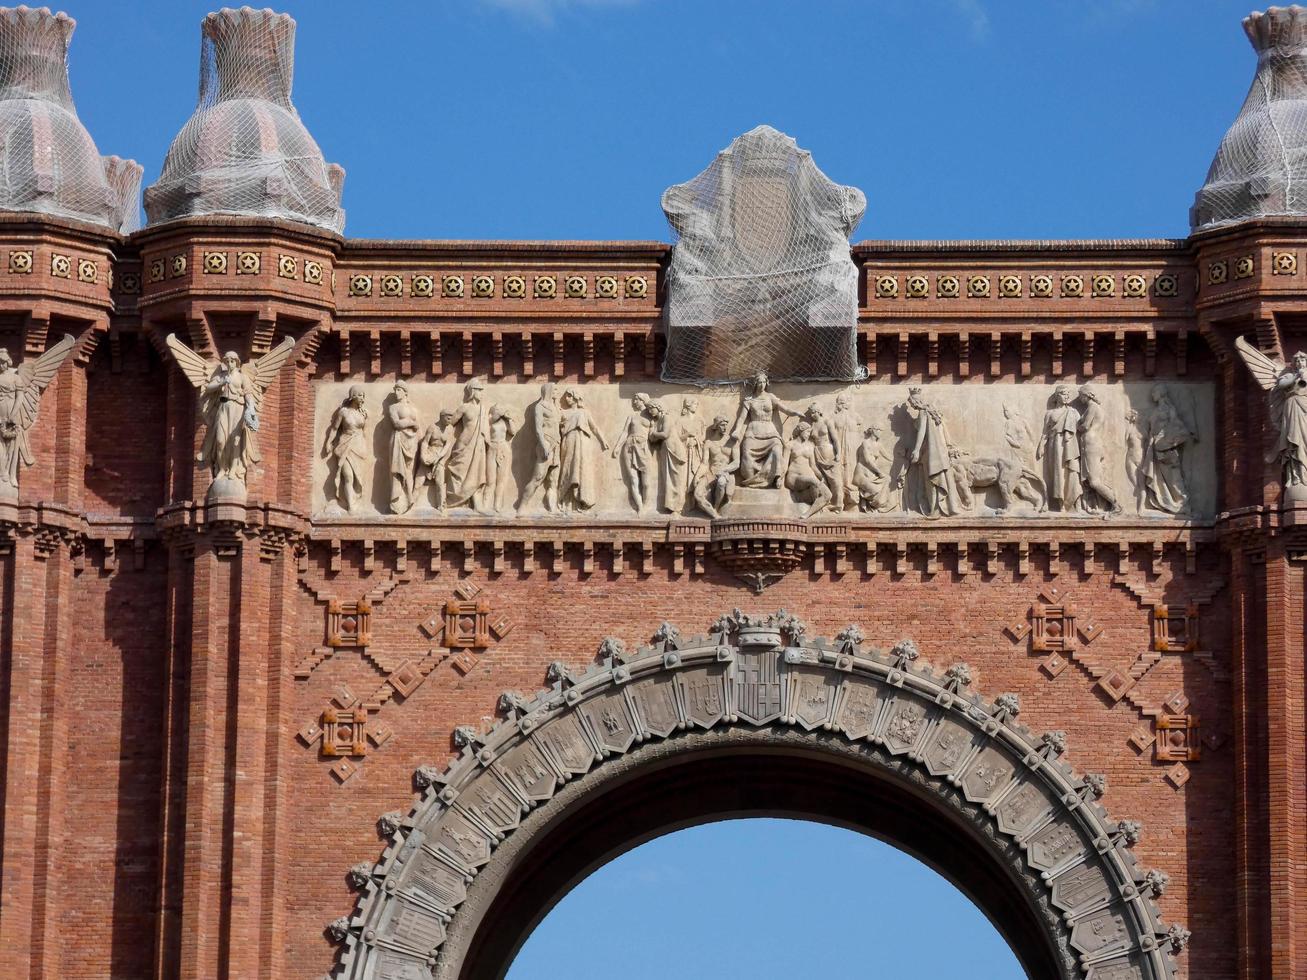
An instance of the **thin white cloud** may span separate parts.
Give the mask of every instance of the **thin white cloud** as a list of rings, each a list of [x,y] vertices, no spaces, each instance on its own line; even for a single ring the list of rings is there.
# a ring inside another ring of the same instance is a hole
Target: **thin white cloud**
[[[991,27],[989,14],[981,0],[951,0],[954,8],[967,25],[974,39],[979,40],[988,36]]]
[[[498,9],[544,24],[552,24],[559,14],[575,10],[632,7],[643,0],[478,0],[485,6]]]

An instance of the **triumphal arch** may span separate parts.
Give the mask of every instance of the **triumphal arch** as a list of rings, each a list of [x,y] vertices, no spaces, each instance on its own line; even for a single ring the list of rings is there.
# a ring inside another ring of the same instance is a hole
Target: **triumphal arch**
[[[411,979],[499,978],[533,925],[571,885],[614,854],[668,830],[729,815],[782,813],[879,835],[939,869],[983,908],[1034,978],[1114,980],[1307,976],[1304,595],[1307,531],[1307,338],[1307,10],[1275,7],[1243,23],[1258,56],[1253,87],[1196,195],[1187,239],[1084,241],[857,241],[868,196],[826,174],[793,139],[763,125],[736,138],[695,174],[667,175],[670,243],[375,241],[344,237],[343,170],[327,162],[291,103],[294,21],[272,11],[223,10],[203,20],[200,100],[142,199],[141,166],[101,154],[77,116],[67,82],[70,18],[24,7],[0,11],[0,766],[0,976]],[[694,895],[680,909],[628,908],[596,928],[640,928],[640,916],[694,915]],[[866,914],[933,915],[878,896]]]

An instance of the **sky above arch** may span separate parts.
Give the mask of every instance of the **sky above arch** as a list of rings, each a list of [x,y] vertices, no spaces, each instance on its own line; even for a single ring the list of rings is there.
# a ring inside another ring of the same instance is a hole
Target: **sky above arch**
[[[1249,0],[1050,0],[1040,3],[970,0],[458,0],[356,3],[344,0],[297,0],[280,5],[299,21],[294,101],[328,158],[346,167],[347,234],[357,237],[511,239],[670,239],[658,202],[663,188],[697,174],[734,136],[764,122],[793,135],[833,179],[861,187],[870,204],[855,238],[1034,238],[1184,236],[1192,197],[1253,76],[1254,55],[1239,26]],[[145,166],[147,183],[157,177],[167,146],[195,106],[200,18],[218,4],[186,0],[75,3],[71,71],[76,105],[102,152],[134,157]]]

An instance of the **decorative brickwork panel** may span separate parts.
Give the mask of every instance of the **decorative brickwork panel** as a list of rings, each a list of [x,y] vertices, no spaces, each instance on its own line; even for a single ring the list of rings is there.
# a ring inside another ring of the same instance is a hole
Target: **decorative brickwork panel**
[[[352,647],[366,647],[370,644],[371,604],[366,598],[353,602],[330,600],[327,609],[327,645],[335,648]]]

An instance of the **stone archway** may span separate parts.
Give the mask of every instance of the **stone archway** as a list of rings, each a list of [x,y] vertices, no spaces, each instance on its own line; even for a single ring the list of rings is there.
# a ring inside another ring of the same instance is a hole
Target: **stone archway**
[[[501,976],[530,929],[577,880],[619,852],[678,826],[745,812],[795,815],[846,825],[886,838],[933,865],[972,896],[1012,945],[1031,975],[1094,980],[1169,980],[1188,934],[1180,925],[1163,926],[1152,898],[1166,886],[1166,874],[1138,869],[1129,848],[1139,837],[1137,822],[1111,820],[1096,800],[1106,784],[1098,775],[1076,776],[1063,760],[1064,733],[1036,736],[1016,721],[1020,704],[1008,693],[988,702],[969,690],[970,670],[959,662],[940,675],[921,663],[910,639],[887,651],[864,647],[857,627],[847,627],[834,640],[809,638],[794,616],[752,617],[737,613],[720,618],[709,634],[685,639],[665,623],[652,643],[629,656],[618,641],[604,641],[600,663],[577,675],[558,662],[550,667],[552,688],[529,700],[507,692],[499,705],[507,718],[486,735],[460,729],[464,750],[447,770],[419,769],[423,795],[408,816],[391,815],[393,838],[378,863],[351,872],[361,894],[356,912],[330,927],[345,948],[337,975],[355,980],[469,980]]]

